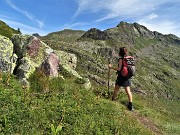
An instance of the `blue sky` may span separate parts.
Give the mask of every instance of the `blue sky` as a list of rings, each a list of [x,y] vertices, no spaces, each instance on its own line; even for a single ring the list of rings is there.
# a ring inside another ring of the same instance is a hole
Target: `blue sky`
[[[11,27],[15,28],[15,29],[19,28],[25,34],[39,33],[41,35],[46,35],[49,33],[66,29],[83,30],[87,30],[91,28],[97,28],[103,30],[114,27],[121,21],[132,23],[136,22],[140,24],[145,26],[152,31],[157,31],[164,34],[174,34],[180,37],[180,0],[0,0],[0,20],[4,21]]]

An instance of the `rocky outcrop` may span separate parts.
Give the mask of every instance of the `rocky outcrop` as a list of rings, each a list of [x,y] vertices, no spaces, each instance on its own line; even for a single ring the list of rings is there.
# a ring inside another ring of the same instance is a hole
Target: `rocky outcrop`
[[[47,76],[58,76],[58,73],[59,59],[56,55],[51,48],[41,41],[36,37],[28,35],[15,35],[12,37],[12,41],[14,45],[14,52],[17,54],[18,58],[17,64],[15,69],[14,72],[20,79],[25,79],[29,78],[32,73],[38,68],[41,68]]]
[[[79,75],[75,70],[77,62],[77,58],[75,54],[69,53],[67,53],[63,51],[55,51],[48,46],[44,43],[38,38],[34,36],[28,35],[19,35],[17,34],[12,37],[12,41],[4,36],[0,36],[0,70],[5,72],[10,71],[16,75],[17,75],[21,82],[22,82],[23,86],[28,87],[30,83],[26,80],[37,70],[41,71],[47,76],[57,77],[58,75],[60,60],[61,58],[61,67],[77,78],[85,80],[83,84],[84,87],[88,89],[92,86],[88,78],[84,78]]]
[[[87,89],[91,88],[91,84],[88,78],[84,77],[81,76],[75,69],[77,65],[77,59],[76,55],[72,53],[68,53],[63,51],[55,51],[55,52],[61,61],[61,67],[65,70],[70,74],[76,77],[78,78],[76,79],[83,79],[84,81],[85,82],[81,85],[85,86],[83,87]]]
[[[133,23],[134,31],[135,29],[136,34],[142,37],[147,38],[154,38],[154,36],[153,32],[149,30],[144,26],[140,25],[137,23]],[[138,32],[136,32],[136,31],[137,31]]]
[[[61,65],[68,65],[70,68],[75,69],[77,65],[77,59],[76,55],[72,53],[68,53],[63,51],[55,51],[55,52],[58,56],[61,61]]]
[[[80,37],[83,38],[90,38],[96,40],[105,40],[110,39],[107,33],[98,29],[94,28],[93,28],[89,30],[82,36]]]
[[[10,39],[9,39],[6,37],[0,35],[0,70],[3,71],[8,72],[8,71],[12,73],[15,67],[16,62],[17,58],[17,55],[13,53],[13,44]]]
[[[108,47],[99,47],[101,48],[97,48],[97,55],[101,55],[103,57],[108,58],[119,57],[118,53],[115,51],[115,49]],[[118,49],[117,48],[117,50],[118,50]]]

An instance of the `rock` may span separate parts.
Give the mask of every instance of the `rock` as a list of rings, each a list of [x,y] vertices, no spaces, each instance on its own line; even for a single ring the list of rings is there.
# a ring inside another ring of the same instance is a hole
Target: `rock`
[[[107,83],[106,81],[96,75],[89,74],[88,77],[90,78],[99,84],[104,85],[108,84]]]
[[[133,23],[133,27],[139,32],[140,36],[147,38],[154,38],[154,33],[149,30],[144,26],[137,23]]]
[[[83,78],[77,73],[79,72],[77,72],[69,66],[67,65],[62,65],[63,70],[64,69],[70,74],[78,78]]]
[[[26,49],[26,48],[31,37],[32,36],[27,35],[23,35],[15,34],[11,39],[13,44],[14,44],[13,48],[14,52],[18,57],[19,58],[21,58],[25,56],[27,50]]]
[[[87,78],[78,78],[74,81],[78,84],[80,84],[86,89],[90,89],[91,88],[91,84],[89,79]]]
[[[102,48],[97,48],[97,55],[101,55],[102,57],[109,58],[118,57],[118,55],[115,51],[115,50],[109,47],[100,47]],[[117,50],[118,50],[118,49],[117,48]]]
[[[146,95],[148,94],[144,91],[137,88],[136,88],[132,90],[134,91],[132,92],[138,93],[136,94]]]
[[[91,88],[91,84],[88,78],[84,78],[80,75],[79,74],[79,73],[75,71],[75,69],[77,65],[77,59],[76,55],[72,53],[68,53],[63,51],[55,51],[55,52],[61,61],[61,64],[60,64],[64,71],[65,69],[68,73],[69,74],[74,76],[78,78],[76,79],[81,79],[79,80],[83,79],[85,83],[81,84],[85,87],[83,88],[89,89]],[[61,72],[60,73],[61,75]]]
[[[5,37],[0,35],[0,70],[3,71],[7,72],[8,71],[12,73],[15,67],[15,65],[17,58],[16,54],[13,54],[13,44],[9,38]]]
[[[18,60],[16,70],[15,69],[14,74],[18,76],[19,79],[27,78],[26,79],[30,77],[31,74],[35,71],[38,66],[39,66],[41,65],[37,65],[32,61],[31,60],[29,57],[23,57],[22,59]]]
[[[63,51],[55,51],[55,52],[61,61],[61,65],[68,65],[70,68],[75,69],[77,65],[77,59],[76,55],[72,53],[68,53]]]
[[[20,79],[25,78],[29,78],[32,73],[38,68],[41,68],[47,76],[58,76],[58,73],[59,59],[54,52],[53,54],[53,50],[39,39],[36,37],[29,35],[15,35],[12,37],[12,41],[14,44],[14,52],[17,54],[18,58],[18,59],[15,71],[14,72]]]
[[[36,33],[32,34],[32,35],[38,38],[42,38],[41,37],[38,33]]]
[[[31,37],[29,40],[31,41],[28,43],[26,48],[27,50],[28,55],[32,58],[37,57],[37,56],[39,52],[41,43],[39,39],[36,37]]]
[[[107,33],[98,29],[94,28],[91,28],[91,29],[87,31],[84,35],[81,36],[81,38],[91,38],[97,40],[105,40],[110,39]]]
[[[88,78],[84,78],[85,82],[83,85],[85,89],[90,89],[91,87],[91,83],[89,79]]]
[[[41,67],[45,73],[45,75],[50,76],[54,76],[58,77],[58,72],[57,68],[59,65],[59,60],[58,56],[54,53],[50,53],[49,57],[44,61]]]

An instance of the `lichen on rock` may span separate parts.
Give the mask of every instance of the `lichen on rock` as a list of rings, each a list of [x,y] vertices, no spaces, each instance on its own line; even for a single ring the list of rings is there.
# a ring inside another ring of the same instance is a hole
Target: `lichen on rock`
[[[7,72],[8,71],[12,73],[15,67],[16,59],[17,61],[17,57],[14,53],[13,55],[13,44],[9,38],[5,37],[0,35],[0,70],[3,71]]]

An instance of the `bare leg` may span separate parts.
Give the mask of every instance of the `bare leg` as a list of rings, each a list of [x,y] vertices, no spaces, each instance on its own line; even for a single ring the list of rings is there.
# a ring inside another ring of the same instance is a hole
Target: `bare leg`
[[[126,89],[125,90],[128,96],[129,102],[128,106],[126,107],[131,111],[135,110],[134,109],[132,103],[132,94],[129,86],[128,86],[124,88]]]
[[[129,86],[128,86],[124,88],[126,89],[125,90],[128,96],[129,103],[130,101],[132,104],[132,94]]]
[[[112,98],[113,101],[117,96],[117,94],[119,90],[120,86],[116,85],[115,84],[114,92]]]

